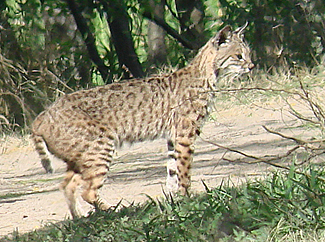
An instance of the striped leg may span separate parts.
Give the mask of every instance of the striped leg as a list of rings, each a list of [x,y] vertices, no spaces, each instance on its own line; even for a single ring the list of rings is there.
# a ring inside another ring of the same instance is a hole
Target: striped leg
[[[187,119],[183,119],[180,123],[177,131],[175,145],[175,155],[177,171],[178,181],[179,187],[179,191],[181,195],[188,195],[188,191],[191,182],[190,171],[192,165],[194,149],[194,143],[196,135],[196,130],[191,120]]]
[[[176,142],[175,149],[176,163],[178,180],[179,184],[179,191],[181,195],[188,195],[188,190],[190,186],[191,181],[190,172],[191,167],[193,158],[192,155],[194,151],[191,140],[187,138],[181,138]]]
[[[102,187],[108,171],[109,169],[109,165],[112,160],[112,156],[114,151],[113,145],[111,140],[105,139],[107,140],[98,140],[97,142],[93,142],[93,146],[89,148],[88,152],[86,152],[83,158],[87,161],[82,165],[83,167],[81,172],[84,183],[84,189],[82,194],[82,198],[87,202],[92,205],[102,210],[107,210],[112,206],[100,197],[98,193],[98,189]]]
[[[177,192],[178,190],[178,183],[177,168],[175,156],[174,143],[170,140],[169,139],[167,143],[168,147],[168,154],[169,158],[167,162],[167,171],[166,186],[167,192],[172,194]]]
[[[73,218],[76,218],[81,216],[81,212],[79,210],[77,206],[76,193],[76,191],[81,181],[81,176],[73,171],[69,170],[66,174],[66,176],[64,180],[61,185],[61,189],[62,189],[66,198],[71,214]]]

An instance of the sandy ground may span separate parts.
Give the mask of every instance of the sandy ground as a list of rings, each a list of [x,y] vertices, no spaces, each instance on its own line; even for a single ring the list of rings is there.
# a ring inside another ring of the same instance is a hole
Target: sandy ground
[[[307,135],[305,130],[300,127],[301,123],[276,103],[262,103],[262,107],[251,105],[231,107],[217,111],[212,115],[217,121],[208,121],[203,128],[201,136],[197,140],[192,175],[192,192],[203,191],[202,179],[211,187],[218,185],[224,179],[230,177],[235,184],[244,180],[260,177],[274,168],[264,164],[247,164],[238,160],[239,156],[210,144],[207,140],[251,154],[262,156],[284,154],[293,143],[265,131],[261,125],[265,125],[274,130],[280,131],[290,135]],[[60,221],[69,217],[68,209],[63,195],[59,189],[59,185],[64,175],[65,164],[57,159],[53,162],[56,170],[54,174],[45,174],[37,155],[28,139],[22,140],[11,137],[4,137],[0,142],[0,237],[14,231],[24,232],[39,228],[45,224]],[[117,151],[116,161],[112,166],[105,185],[101,190],[102,196],[112,204],[117,204],[122,198],[122,203],[127,205],[133,202],[140,202],[146,200],[146,194],[154,198],[161,196],[164,188],[167,154],[167,148],[165,140],[145,142],[123,147]],[[224,161],[223,157],[235,160],[235,162]],[[84,210],[90,209],[86,204],[82,204]]]

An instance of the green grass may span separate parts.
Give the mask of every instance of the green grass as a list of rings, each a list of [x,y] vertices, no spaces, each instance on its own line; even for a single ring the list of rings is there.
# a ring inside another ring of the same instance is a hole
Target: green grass
[[[254,69],[250,75],[243,76],[240,80],[234,80],[229,83],[227,79],[225,80],[222,79],[218,81],[218,87],[216,91],[216,102],[220,105],[226,101],[227,101],[227,105],[250,104],[257,102],[267,102],[279,99],[298,98],[292,94],[295,93],[302,93],[300,83],[302,83],[307,91],[310,92],[310,96],[317,100],[324,101],[323,96],[321,91],[325,88],[325,84],[324,80],[325,76],[325,65],[319,65],[312,68],[303,67],[295,69],[277,68],[267,72],[262,69]]]
[[[47,193],[51,191],[55,191],[59,189],[58,188],[54,188],[54,189],[42,191],[35,191],[29,192],[31,191],[25,192],[9,193],[2,195],[0,195],[0,204],[3,200],[7,199],[16,198],[28,195],[37,194]]]
[[[117,211],[112,210],[107,212],[99,211],[91,214],[87,217],[73,220],[68,220],[48,226],[42,229],[25,234],[14,233],[10,237],[3,237],[0,241],[322,241],[325,237],[325,219],[324,215],[325,191],[325,172],[322,166],[311,165],[302,169],[292,166],[290,172],[278,171],[271,174],[265,179],[250,181],[238,187],[232,186],[230,179],[218,187],[213,189],[206,188],[206,192],[188,197],[178,197],[155,200],[149,197],[147,202],[123,208]]]
[[[248,181],[240,186],[233,186],[231,180],[226,180],[217,188],[206,188],[206,192],[186,197],[168,197],[155,200],[149,197],[147,202],[106,212],[98,211],[89,215],[88,217],[51,224],[41,229],[25,234],[14,233],[6,237],[0,238],[0,241],[161,241],[219,241],[223,242],[238,241],[284,241],[288,242],[313,241],[325,241],[325,171],[322,165],[313,164],[303,167],[291,166],[289,171],[279,170],[269,174],[265,179]],[[312,70],[301,70],[291,74],[287,72],[274,72],[273,74],[257,73],[249,84],[237,83],[243,91],[219,93],[217,104],[225,107],[238,104],[251,105],[280,99],[291,100],[293,91],[301,93],[300,84],[301,80],[315,102],[323,106],[324,99],[320,90],[324,86],[325,67],[321,66]],[[304,127],[320,130],[320,140],[324,137],[322,132],[323,128],[312,123],[303,122]],[[268,88],[269,92],[259,89],[248,91],[244,89],[250,86]],[[308,100],[304,105],[309,105]],[[296,159],[292,162],[299,163]]]

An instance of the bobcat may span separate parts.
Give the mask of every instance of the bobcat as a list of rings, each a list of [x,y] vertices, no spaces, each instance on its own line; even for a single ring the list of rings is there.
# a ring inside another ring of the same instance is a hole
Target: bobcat
[[[169,154],[173,158],[167,162],[167,189],[172,192],[178,190],[182,195],[186,195],[190,186],[190,171],[194,149],[193,145],[196,137],[200,132],[200,128],[207,114],[207,108],[212,97],[212,92],[219,76],[224,75],[236,76],[250,71],[254,66],[250,58],[250,49],[243,39],[243,32],[247,25],[232,31],[230,26],[224,27],[201,48],[196,56],[189,65],[170,74],[142,79],[134,79],[74,92],[60,98],[38,116],[32,124],[32,137],[46,172],[53,172],[48,155],[48,151],[67,163],[67,173],[62,185],[71,213],[74,218],[81,215],[76,207],[76,189],[81,183],[83,188],[82,197],[85,201],[98,208],[104,210],[110,207],[107,202],[99,197],[98,190],[103,184],[111,163],[114,150],[124,142],[133,142],[153,139],[166,136]]]

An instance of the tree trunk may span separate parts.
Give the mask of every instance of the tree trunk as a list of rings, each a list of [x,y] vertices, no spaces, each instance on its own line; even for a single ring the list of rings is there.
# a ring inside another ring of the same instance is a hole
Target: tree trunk
[[[92,61],[94,62],[98,69],[105,83],[109,80],[109,69],[99,55],[98,51],[97,50],[95,42],[95,38],[90,30],[75,1],[73,0],[66,0],[68,4],[69,8],[71,12],[74,17],[77,27],[81,34],[84,40],[87,47],[88,53]]]
[[[158,26],[154,21],[149,20],[148,29],[148,67],[158,67],[166,63],[167,59],[167,55],[165,41],[165,33],[162,27]],[[160,3],[156,3],[156,1],[155,0],[151,0],[149,1],[150,7],[151,9],[154,14],[155,15],[162,19],[164,19],[164,12],[165,0],[161,0]]]
[[[136,78],[145,76],[143,71],[137,55],[134,48],[134,45],[129,26],[129,17],[127,12],[123,1],[112,0],[112,1],[101,0],[100,2],[104,7],[104,9],[107,14],[107,19],[110,29],[113,42],[118,58],[121,67],[126,67],[129,72],[126,72],[124,77],[126,78],[130,77],[130,73]]]

